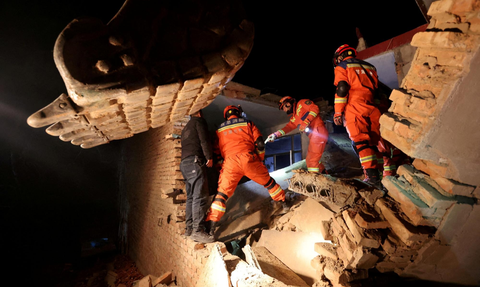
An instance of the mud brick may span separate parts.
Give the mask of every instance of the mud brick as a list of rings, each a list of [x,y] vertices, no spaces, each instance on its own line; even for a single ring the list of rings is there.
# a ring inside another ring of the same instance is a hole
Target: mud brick
[[[447,177],[451,174],[446,166],[438,165],[430,161],[418,159],[415,159],[412,164],[417,169],[433,177],[438,177],[438,176],[443,177]]]
[[[343,234],[347,236],[349,240],[354,242],[355,240],[353,236],[345,222],[341,214],[338,215],[333,217],[332,218],[333,222],[336,222],[339,227],[343,230]]]
[[[353,260],[351,263],[352,268],[361,269],[369,269],[374,267],[379,258],[368,250],[360,247],[359,247],[354,251],[353,256]]]
[[[397,217],[396,213],[391,209],[385,199],[381,199],[377,200],[376,205],[380,210],[385,218],[389,223],[393,232],[408,246],[414,245],[415,243],[424,241],[428,238],[428,234],[423,233],[410,224],[404,221]]]
[[[382,183],[389,192],[388,194],[399,203],[401,209],[404,213],[411,221],[416,226],[420,225],[435,226],[435,222],[430,221],[424,216],[432,216],[435,211],[434,209],[430,209],[428,205],[423,202],[413,191],[410,184],[404,179],[402,181],[402,177],[398,178],[392,177],[386,177],[382,179]]]
[[[366,216],[366,215],[361,212],[357,212],[355,216],[355,221],[361,228],[368,229],[385,229],[389,227],[389,223],[387,221],[375,220]]]
[[[401,175],[407,179],[411,185],[413,190],[423,202],[424,202],[431,208],[439,208],[445,210],[451,206],[454,202],[452,197],[447,197],[443,195],[444,191],[440,192],[427,182],[429,177],[419,172],[413,167],[409,165],[403,165],[398,168],[397,173]]]
[[[374,190],[362,190],[358,191],[360,195],[364,198],[367,203],[372,206],[374,205],[376,200],[379,198],[383,197],[385,194],[385,192],[381,190],[377,189],[372,189]]]
[[[382,247],[385,252],[390,255],[393,254],[396,250],[396,246],[390,239],[386,238],[382,244]]]
[[[345,222],[353,236],[355,241],[358,245],[363,246],[369,248],[377,248],[380,246],[380,242],[374,239],[369,239],[371,238],[366,237],[361,227],[357,225],[357,224],[354,219],[355,215],[355,213],[349,210],[344,210],[342,214],[343,214],[343,218],[345,219]]]
[[[336,249],[336,248],[333,244],[320,242],[314,244],[314,250],[321,255],[330,258],[337,261],[338,257]]]
[[[410,263],[397,263],[389,261],[381,261],[383,262],[378,262],[375,266],[375,267],[379,272],[384,273],[397,271],[399,269],[403,269],[407,267]]]

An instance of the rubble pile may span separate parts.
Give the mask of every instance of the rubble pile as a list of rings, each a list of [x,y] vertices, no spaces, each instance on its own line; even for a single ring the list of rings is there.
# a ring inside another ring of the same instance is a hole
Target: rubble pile
[[[395,177],[385,177],[383,181],[388,193],[360,183],[356,180],[336,179],[327,175],[312,175],[297,169],[291,178],[289,189],[313,199],[332,211],[330,220],[319,219],[318,232],[322,233],[326,242],[315,243],[314,249],[319,255],[311,260],[311,266],[317,271],[316,286],[355,286],[355,282],[368,278],[370,269],[381,273],[394,272],[399,275],[408,274],[414,268],[416,259],[425,256],[433,246],[438,246],[439,226],[444,227],[449,209],[456,204],[467,199],[456,196],[446,196],[439,193],[426,181],[422,173],[409,165],[404,165],[399,168],[399,175]],[[288,214],[277,221],[276,230],[299,230],[294,215]],[[301,208],[297,207],[293,212],[297,212]]]
[[[329,176],[316,176],[315,174],[309,173],[304,170],[298,169],[300,170],[292,170],[295,174],[289,181],[289,189],[297,193],[311,197],[317,200],[332,204],[341,208],[345,206],[353,205],[357,197],[359,196],[354,186],[351,185],[351,180],[336,179]]]

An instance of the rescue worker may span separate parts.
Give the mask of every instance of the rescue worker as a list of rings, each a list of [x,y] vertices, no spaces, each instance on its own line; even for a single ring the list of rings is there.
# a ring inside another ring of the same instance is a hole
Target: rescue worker
[[[362,60],[356,59],[357,53],[355,49],[346,44],[341,46],[335,51],[333,59],[334,67],[334,84],[336,87],[334,106],[335,111],[334,116],[334,121],[335,125],[344,125],[353,143],[359,157],[365,176],[364,181],[380,188],[381,188],[381,178],[377,164],[377,157],[381,161],[383,156],[383,165],[386,175],[393,175],[396,168],[391,158],[391,147],[389,143],[381,138],[379,119],[381,114],[378,108],[374,104],[374,94],[378,86],[378,79],[376,68],[371,64]]]
[[[220,173],[218,184],[218,192],[213,201],[208,212],[206,220],[210,222],[210,233],[212,236],[218,223],[226,211],[226,202],[233,194],[239,181],[244,176],[265,187],[274,201],[282,203],[283,212],[288,211],[288,206],[285,200],[285,192],[281,187],[270,175],[263,162],[265,154],[264,140],[260,132],[253,122],[243,118],[241,106],[228,105],[224,110],[224,117],[226,121],[220,125],[216,132],[218,141],[218,145],[222,158],[224,159]]]
[[[192,115],[189,121],[182,131],[181,136],[181,159],[180,168],[186,184],[186,192],[187,196],[186,205],[186,223],[185,236],[191,236],[192,240],[203,243],[209,243],[214,241],[212,236],[206,233],[204,224],[205,216],[208,206],[209,192],[208,185],[207,168],[213,167],[213,156],[212,147],[205,120],[202,116],[202,112],[200,111]]]
[[[297,104],[295,99],[289,96],[285,96],[279,102],[279,109],[282,110],[288,114],[292,114],[289,122],[281,129],[269,135],[266,142],[271,142],[278,138],[287,134],[298,127],[299,127],[300,132],[306,132],[310,140],[306,158],[307,170],[312,173],[326,173],[325,167],[321,162],[321,158],[328,140],[328,131],[319,115],[319,107],[310,100],[306,99],[299,100]]]

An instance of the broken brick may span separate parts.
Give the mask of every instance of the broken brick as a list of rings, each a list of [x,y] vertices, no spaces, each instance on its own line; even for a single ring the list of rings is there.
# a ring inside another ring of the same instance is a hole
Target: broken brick
[[[377,200],[376,205],[380,210],[387,221],[389,222],[391,230],[408,246],[414,245],[415,243],[423,241],[427,239],[429,234],[423,233],[410,224],[404,221],[397,217],[396,212],[390,209],[390,206],[386,200],[384,198]]]
[[[361,212],[358,212],[355,216],[355,221],[361,228],[368,229],[385,229],[389,227],[389,225],[387,221],[377,220],[373,220]]]
[[[349,210],[344,210],[342,213],[343,217],[345,220],[345,222],[353,236],[356,243],[361,246],[369,248],[377,248],[380,246],[380,242],[377,240],[366,237],[363,231],[360,226],[357,225],[354,219],[354,212]]]
[[[315,251],[321,255],[332,259],[337,261],[338,257],[336,249],[336,248],[333,244],[320,242],[319,243],[315,243],[314,248]]]

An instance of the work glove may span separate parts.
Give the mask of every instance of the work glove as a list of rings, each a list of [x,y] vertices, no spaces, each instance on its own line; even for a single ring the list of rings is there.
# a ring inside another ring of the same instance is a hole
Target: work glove
[[[339,126],[342,125],[343,125],[343,114],[341,113],[336,112],[334,115],[334,120],[333,118],[335,125]]]
[[[273,132],[275,133],[270,134],[267,138],[265,142],[265,144],[269,142],[273,142],[274,140],[278,138],[278,136],[277,132]]]

